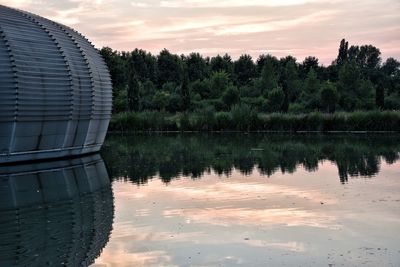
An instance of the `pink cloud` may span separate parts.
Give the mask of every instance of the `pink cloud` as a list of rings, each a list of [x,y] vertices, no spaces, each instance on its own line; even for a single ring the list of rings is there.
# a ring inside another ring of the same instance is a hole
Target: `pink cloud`
[[[400,58],[400,2],[396,0],[357,0],[349,2],[342,0],[250,0],[246,1],[234,0],[213,1],[209,0],[150,0],[146,1],[126,0],[94,1],[62,0],[58,1],[42,0],[3,0],[3,4],[23,9],[55,20],[73,27],[87,36],[97,47],[108,46],[118,50],[132,50],[137,47],[156,53],[165,48],[179,54],[195,51],[211,56],[217,54],[229,53],[235,58],[246,52],[255,58],[262,53],[271,53],[279,57],[291,54],[300,60],[309,55],[317,56],[322,63],[328,64],[336,57],[338,44],[341,38],[349,39],[351,44],[372,44],[380,48],[384,57]]]

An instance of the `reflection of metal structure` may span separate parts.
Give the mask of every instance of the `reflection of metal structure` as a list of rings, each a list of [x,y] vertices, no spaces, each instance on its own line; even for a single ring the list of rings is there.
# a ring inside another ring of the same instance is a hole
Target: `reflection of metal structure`
[[[7,162],[65,156],[74,155],[98,151],[104,140],[109,122],[111,111],[112,93],[110,76],[104,61],[87,39],[77,32],[70,28],[30,13],[17,10],[0,5],[0,163]]]
[[[110,181],[104,164],[99,155],[77,159],[15,166],[0,167],[0,266],[89,266],[99,254],[108,241],[112,226],[114,208]]]

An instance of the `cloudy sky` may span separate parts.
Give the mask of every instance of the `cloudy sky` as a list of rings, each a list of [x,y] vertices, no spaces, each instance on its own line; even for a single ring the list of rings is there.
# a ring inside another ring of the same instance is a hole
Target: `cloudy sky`
[[[400,59],[400,0],[244,0],[122,0],[0,0],[1,4],[23,9],[54,20],[72,27],[84,34],[98,47],[109,46],[117,50],[131,50],[137,47],[156,53],[165,48],[175,53],[186,54],[195,51],[207,56],[228,53],[235,58],[246,52],[254,57],[264,53],[269,53],[279,57],[291,54],[301,61],[308,55],[317,56],[323,64],[329,64],[336,55],[340,39],[345,38],[352,44],[372,44],[380,48],[384,58],[391,56]]]

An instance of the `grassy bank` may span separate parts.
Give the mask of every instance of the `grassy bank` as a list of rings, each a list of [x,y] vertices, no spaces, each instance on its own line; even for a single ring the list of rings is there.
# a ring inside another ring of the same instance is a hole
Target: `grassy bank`
[[[277,113],[267,114],[257,113],[245,106],[239,106],[228,112],[215,112],[206,110],[202,112],[192,113],[184,113],[172,114],[160,112],[120,113],[113,115],[109,129],[112,131],[281,131],[290,132],[313,131],[322,132],[345,131],[391,131],[400,132],[400,111],[360,111],[348,113],[341,112],[330,114],[317,112],[306,114],[289,114]]]

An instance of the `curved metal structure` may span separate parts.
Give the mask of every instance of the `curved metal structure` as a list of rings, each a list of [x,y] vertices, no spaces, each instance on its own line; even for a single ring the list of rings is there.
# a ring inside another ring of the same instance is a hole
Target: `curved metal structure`
[[[104,163],[99,155],[95,155],[68,160],[0,167],[0,266],[89,266],[98,257],[108,241],[112,228],[114,212],[113,196],[110,181]]]
[[[103,60],[92,44],[79,33],[68,27],[30,13],[10,8],[0,5],[0,163],[76,155],[98,151],[104,140],[111,114],[112,98],[112,86],[108,70]]]

